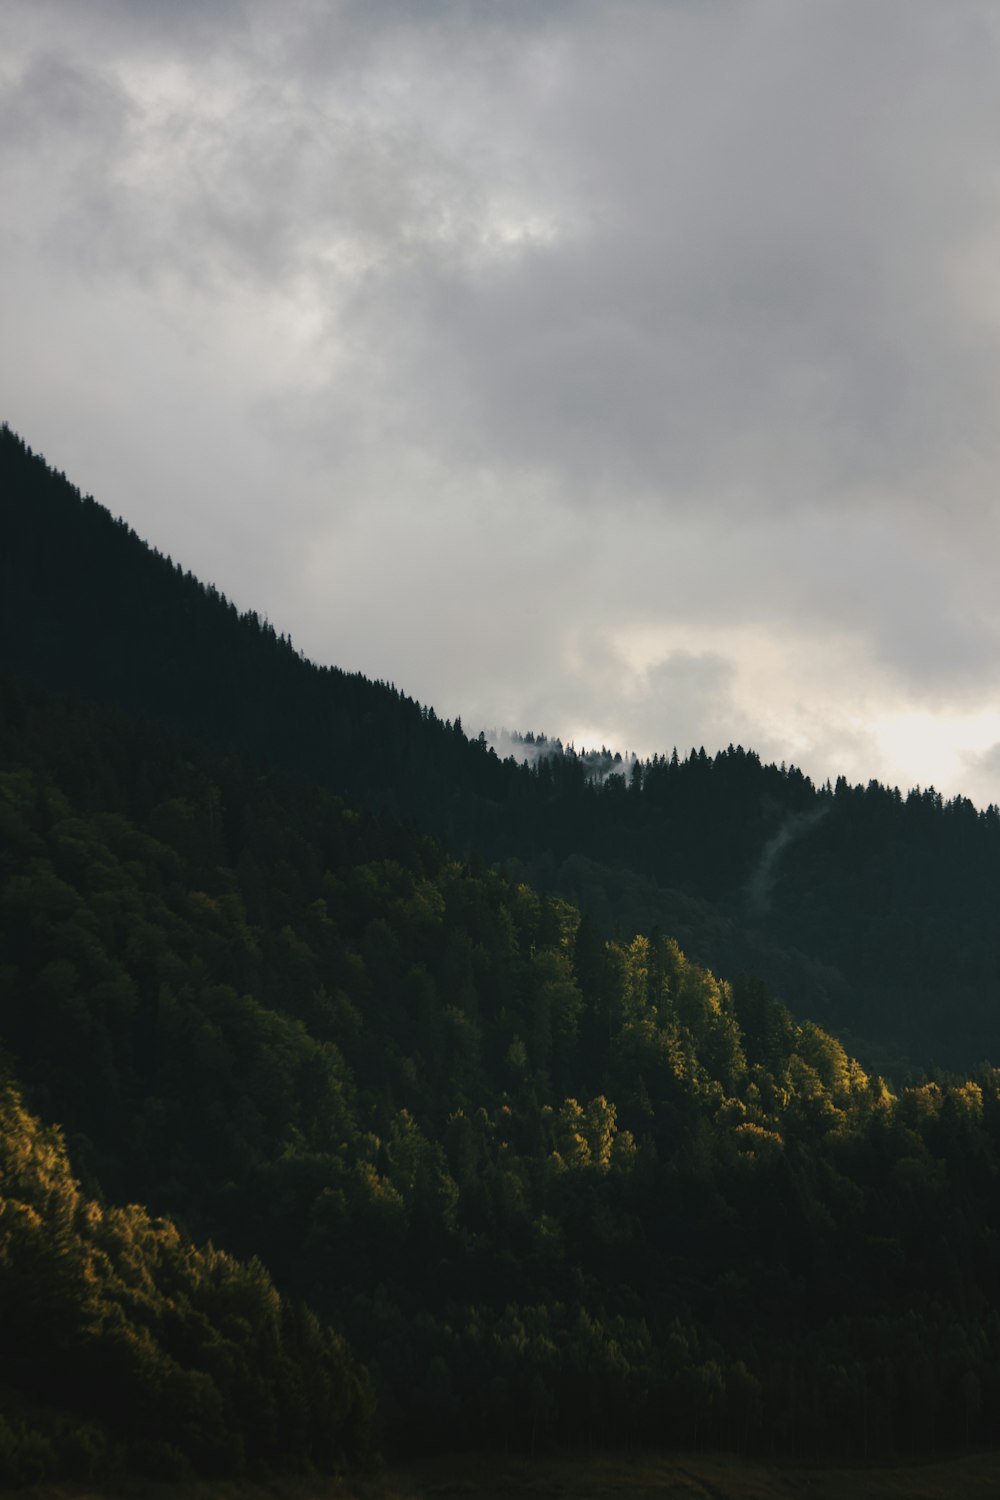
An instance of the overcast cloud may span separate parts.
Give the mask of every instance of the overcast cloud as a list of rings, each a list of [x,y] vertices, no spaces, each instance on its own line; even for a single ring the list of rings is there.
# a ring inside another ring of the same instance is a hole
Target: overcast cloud
[[[1000,802],[1000,422],[1000,14],[986,0],[516,0],[6,0],[0,20],[0,317],[0,415],[149,540],[285,630],[314,658],[387,678],[471,728],[502,725],[643,752],[740,741],[813,774],[925,784]]]

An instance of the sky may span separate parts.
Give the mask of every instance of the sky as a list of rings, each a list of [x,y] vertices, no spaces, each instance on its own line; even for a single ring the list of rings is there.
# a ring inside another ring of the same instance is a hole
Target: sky
[[[1000,803],[1000,11],[988,0],[343,0],[4,0],[0,24],[0,418],[163,552],[284,630],[309,657],[389,681],[472,730],[507,727],[645,754],[740,743],[822,780],[840,774]]]

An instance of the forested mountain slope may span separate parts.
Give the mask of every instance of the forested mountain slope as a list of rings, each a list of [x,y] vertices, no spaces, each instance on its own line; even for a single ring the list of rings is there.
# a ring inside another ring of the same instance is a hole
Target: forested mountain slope
[[[661,937],[603,941],[573,908],[484,868],[465,865],[388,814],[365,812],[239,756],[5,676],[0,683],[0,1029],[5,1069],[33,1114],[64,1126],[85,1200],[139,1201],[232,1256],[260,1256],[284,1296],[301,1297],[339,1332],[309,1346],[336,1354],[335,1372],[365,1440],[362,1360],[375,1388],[381,1441],[396,1452],[453,1446],[635,1441],[855,1457],[1000,1440],[1000,1315],[997,1310],[1000,1073],[986,1068],[965,1084],[922,1083],[894,1093],[816,1025],[795,1022],[757,981],[723,982]],[[284,1381],[286,1365],[246,1382],[240,1342],[224,1357],[205,1327],[191,1366],[231,1369],[244,1415]],[[11,1432],[26,1401],[66,1406],[64,1390],[14,1375],[2,1393]],[[26,1202],[20,1151],[0,1161],[0,1234]],[[86,1260],[92,1212],[77,1200],[57,1148],[45,1146]],[[169,1268],[172,1231],[104,1210]],[[28,1144],[46,1139],[12,1101],[7,1107]],[[97,1381],[81,1421],[107,1426]],[[189,1444],[188,1461],[210,1468],[217,1458]],[[205,1253],[190,1250],[184,1263],[198,1282]],[[9,1292],[10,1256],[3,1250],[0,1283]],[[27,1313],[48,1305],[40,1285]]]
[[[659,930],[678,936],[693,957],[723,971],[760,973],[798,1011],[848,1035],[873,1062],[905,1072],[905,1060],[963,1068],[1000,1053],[1000,814],[924,792],[905,797],[878,785],[817,788],[798,771],[762,765],[754,753],[732,747],[710,758],[702,750],[629,767],[606,756],[586,760],[557,746],[528,766],[500,760],[485,746],[385,684],[308,663],[270,626],[236,608],[149,548],[3,429],[0,450],[0,663],[49,684],[247,750],[274,766],[308,776],[361,803],[410,815],[464,859],[477,850],[516,877],[577,902],[604,934]]]
[[[86,1481],[130,1470],[167,1478],[182,1475],[192,1466],[215,1476],[318,1465],[321,1469],[364,1457],[372,1440],[373,1398],[366,1376],[346,1347],[305,1309],[279,1297],[259,1261],[241,1264],[218,1249],[194,1246],[168,1219],[153,1219],[140,1207],[108,1208],[80,1193],[59,1131],[42,1128],[9,1085],[0,1084],[0,1326],[3,1332],[3,1366],[0,1375],[0,1482],[24,1483],[54,1473]]]
[[[427,810],[437,824],[446,818],[450,801],[501,796],[505,773],[497,758],[389,686],[306,662],[273,627],[250,612],[241,615],[224,598],[150,548],[94,501],[85,498],[5,428],[0,429],[0,632],[3,663],[48,684],[180,727],[195,729],[225,745],[244,746],[273,763],[328,783],[372,805],[398,805],[408,811]]]

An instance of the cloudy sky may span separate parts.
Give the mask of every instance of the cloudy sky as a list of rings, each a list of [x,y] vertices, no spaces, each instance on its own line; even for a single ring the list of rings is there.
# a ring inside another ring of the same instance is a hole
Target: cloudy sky
[[[471,728],[507,725],[642,752],[740,741],[813,774],[887,779],[1000,802],[1000,9],[990,0],[383,0],[4,0],[0,22],[0,414],[38,450],[155,544],[285,631],[313,658],[388,679]]]

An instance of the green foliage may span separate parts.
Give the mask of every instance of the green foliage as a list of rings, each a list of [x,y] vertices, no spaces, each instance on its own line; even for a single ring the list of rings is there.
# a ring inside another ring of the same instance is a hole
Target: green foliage
[[[106,1470],[126,1448],[129,1465],[159,1472],[332,1463],[367,1444],[373,1419],[363,1377],[347,1347],[268,1279],[339,1327],[374,1373],[384,1442],[410,1448],[474,1442],[633,1440],[872,1454],[897,1447],[994,1440],[1000,1324],[993,1309],[1000,1074],[891,1089],[815,1023],[797,1023],[756,979],[723,983],[661,935],[601,941],[574,911],[492,871],[462,866],[409,828],[247,763],[10,682],[4,685],[0,953],[2,1044],[35,1109],[64,1122],[88,1191],[70,1177],[60,1135],[44,1131],[11,1094],[4,1095],[1,1312],[19,1353],[0,1437],[8,1477]],[[197,1250],[164,1214],[224,1247]],[[150,1208],[105,1209],[98,1198],[146,1202]],[[99,788],[85,770],[88,754],[106,769]]]
[[[89,1479],[120,1461],[161,1474],[164,1468],[222,1474],[315,1463],[327,1468],[347,1457],[363,1456],[371,1435],[371,1398],[365,1378],[343,1341],[319,1325],[313,1315],[281,1299],[259,1262],[242,1263],[214,1247],[196,1247],[167,1219],[154,1219],[142,1208],[108,1209],[85,1197],[71,1174],[60,1131],[43,1128],[9,1087],[0,1090],[0,1325],[3,1329],[6,1391],[0,1390],[0,1477],[16,1483],[60,1473]]]
[[[284,636],[155,552],[4,429],[0,430],[0,665],[83,697],[236,748],[365,803],[416,818],[461,857],[495,860],[549,898],[523,895],[508,908],[515,934],[542,918],[546,948],[562,920],[556,893],[585,908],[602,934],[670,931],[690,957],[722,974],[753,973],[830,1031],[855,1036],[868,1057],[967,1068],[1000,1053],[1000,956],[993,917],[1000,901],[1000,812],[917,788],[906,796],[876,783],[817,788],[795,767],[763,765],[756,753],[732,745],[710,757],[703,749],[628,766],[605,750],[579,753],[543,736],[510,737],[507,760],[385,683],[307,663]],[[224,791],[190,784],[160,786],[160,803],[144,830],[186,857],[198,860],[216,838],[227,807]],[[95,793],[121,774],[121,754],[83,741],[76,766],[56,756],[55,783],[75,774]],[[474,1084],[476,1060],[466,1049],[467,1084]],[[156,778],[139,774],[136,791],[145,795]]]
[[[87,1479],[124,1464],[158,1474],[337,1464],[372,1441],[371,1369],[383,1442],[392,1447],[635,1440],[853,1456],[1000,1440],[1000,1325],[995,1296],[1000,1223],[1000,1073],[889,1084],[821,1026],[792,1016],[754,971],[796,981],[799,1013],[873,1016],[911,1042],[931,1035],[931,994],[955,1022],[956,1056],[994,1032],[997,816],[870,787],[822,790],[737,750],[621,771],[560,751],[519,769],[385,687],[308,667],[285,641],[149,551],[4,434],[0,452],[13,477],[0,601],[5,658],[92,701],[64,700],[23,679],[0,677],[0,1068],[23,1092],[0,1095],[0,1475],[15,1483],[59,1472]],[[322,782],[418,813],[465,847],[508,859],[505,873],[450,854],[391,812],[347,808]],[[551,891],[558,883],[588,895],[590,920]],[[730,985],[703,964],[707,950],[727,956]],[[37,1119],[60,1120],[83,1186],[70,1174],[62,1136]],[[797,817],[778,864],[760,859]],[[656,926],[676,915],[677,942]],[[134,721],[100,700],[151,716]]]

